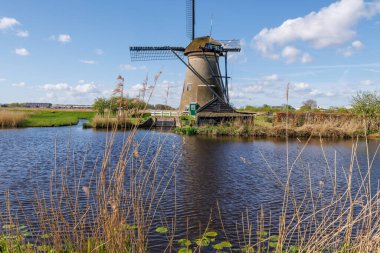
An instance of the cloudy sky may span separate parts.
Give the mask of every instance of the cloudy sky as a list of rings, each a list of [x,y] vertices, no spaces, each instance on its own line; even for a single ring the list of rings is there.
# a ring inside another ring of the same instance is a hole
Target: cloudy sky
[[[133,45],[174,46],[185,46],[190,42],[186,36],[185,0],[112,0],[108,1],[94,0],[81,1],[75,0],[56,1],[46,0],[33,1],[27,0],[0,0],[0,103],[17,102],[38,102],[91,104],[96,97],[110,96],[119,74],[125,76],[127,96],[136,97],[147,74],[151,85],[157,72],[163,71],[151,99],[151,103],[165,103],[167,93],[169,103],[176,108],[179,104],[185,70],[184,65],[178,61],[131,62],[128,48]],[[196,2],[196,36],[210,35],[216,39],[239,39],[243,51],[230,57],[229,73],[231,77],[231,102],[236,106],[269,104],[280,105],[285,102],[286,85],[290,84],[290,104],[299,107],[305,99],[315,99],[321,107],[350,105],[352,94],[365,90],[378,90],[380,83],[380,0],[321,0],[315,1],[295,0],[289,1],[277,0],[255,1],[248,0],[228,1],[209,0]]]

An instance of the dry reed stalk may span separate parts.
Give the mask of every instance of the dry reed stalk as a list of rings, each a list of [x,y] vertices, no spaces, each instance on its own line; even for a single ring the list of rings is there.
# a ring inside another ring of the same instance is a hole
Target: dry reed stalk
[[[6,110],[0,110],[0,128],[11,128],[18,127],[22,126],[23,121],[25,120],[28,114],[23,112],[14,111]]]

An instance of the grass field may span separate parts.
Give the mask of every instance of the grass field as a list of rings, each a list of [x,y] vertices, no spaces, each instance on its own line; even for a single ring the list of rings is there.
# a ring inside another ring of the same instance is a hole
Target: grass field
[[[0,122],[0,126],[1,125],[8,127],[42,127],[63,126],[74,125],[78,123],[79,119],[84,119],[91,120],[95,116],[95,112],[84,110],[62,110],[42,109],[38,110],[16,109],[4,109],[0,111],[0,115],[18,115],[23,112],[24,117],[19,119],[18,123],[9,124],[8,125],[6,121],[12,118],[11,116],[0,118],[0,120],[3,120],[4,122]]]

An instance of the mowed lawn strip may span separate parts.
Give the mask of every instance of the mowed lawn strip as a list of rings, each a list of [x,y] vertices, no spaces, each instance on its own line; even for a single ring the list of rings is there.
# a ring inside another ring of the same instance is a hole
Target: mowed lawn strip
[[[23,123],[23,127],[42,127],[63,126],[76,125],[80,119],[84,119],[91,120],[94,116],[96,112],[86,111],[70,111],[48,110],[43,110],[39,111],[34,111],[27,117]]]

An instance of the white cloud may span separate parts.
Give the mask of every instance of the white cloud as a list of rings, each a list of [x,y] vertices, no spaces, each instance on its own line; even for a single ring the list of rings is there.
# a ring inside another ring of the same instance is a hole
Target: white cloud
[[[300,56],[301,52],[297,48],[290,46],[286,46],[283,50],[281,56],[287,59],[287,63],[293,63],[297,61],[297,60]]]
[[[26,85],[26,83],[25,82],[22,82],[18,83],[13,83],[12,86],[15,87],[25,87]]]
[[[4,78],[0,78],[0,82],[3,82],[7,80]]]
[[[71,36],[67,34],[61,34],[59,35],[58,36],[57,41],[61,42],[62,43],[72,42],[71,41]]]
[[[79,84],[73,87],[73,90],[77,93],[92,93],[97,92],[96,87],[97,86],[93,83],[87,83],[83,84]]]
[[[96,55],[103,55],[104,53],[105,52],[101,49],[96,49],[95,52]]]
[[[302,82],[298,83],[294,83],[291,87],[294,91],[305,91],[310,90],[310,84]]]
[[[277,81],[279,80],[279,76],[277,74],[273,74],[271,75],[270,75],[262,77],[263,80],[266,81]]]
[[[59,42],[65,44],[63,43],[67,43],[71,42],[71,36],[68,34],[58,34],[60,35],[55,36],[57,35],[52,35],[50,38],[50,39],[55,40]]]
[[[26,56],[30,55],[29,51],[25,48],[16,48],[15,51],[16,54],[22,56]]]
[[[290,46],[286,46],[283,50],[281,56],[286,59],[286,63],[294,63],[298,61],[299,61],[302,63],[308,63],[312,61],[312,58],[309,53],[304,53],[300,50],[294,47]]]
[[[123,70],[128,71],[136,71],[138,70],[143,71],[147,71],[147,70],[146,66],[136,66],[128,64],[122,64],[121,66],[120,64],[120,68]]]
[[[230,99],[241,100],[249,99],[249,97],[252,96],[246,93],[240,92],[230,91],[229,94]]]
[[[360,85],[367,86],[369,86],[374,84],[376,83],[372,80],[362,80],[361,82],[360,80]]]
[[[345,57],[350,57],[356,52],[354,51],[358,51],[364,48],[364,44],[360,41],[358,40],[356,40],[352,42],[351,45],[346,47],[347,48],[340,49],[339,48],[338,53],[342,54]]]
[[[308,53],[303,53],[302,57],[301,58],[301,62],[304,63],[308,63],[312,61],[312,58],[310,54]]]
[[[91,104],[96,97],[104,93],[98,89],[96,84],[92,82],[85,82],[81,81],[74,85],[70,85],[66,83],[61,83],[45,84],[40,87],[42,90],[46,92],[46,97],[50,99],[54,99],[55,103],[84,103]]]
[[[352,47],[359,50],[359,49],[363,49],[364,48],[364,44],[360,41],[358,40],[356,40],[352,42]]]
[[[307,95],[311,97],[331,97],[337,95],[334,93],[329,91],[323,92],[317,89],[314,89],[307,94]]]
[[[346,47],[348,48],[340,49],[338,50],[338,54],[339,53],[345,57],[347,57],[347,58],[352,56],[354,52],[353,51],[351,47]]]
[[[247,93],[262,93],[263,91],[263,87],[259,85],[250,85],[250,86],[243,88],[243,91]]]
[[[84,64],[88,64],[91,65],[96,64],[96,61],[90,60],[81,60],[80,62]]]
[[[48,91],[61,91],[67,90],[71,89],[69,88],[70,86],[66,83],[58,83],[56,84],[46,84],[42,86],[43,90]]]
[[[24,38],[29,37],[29,32],[25,30],[21,31],[23,30],[18,31],[16,32],[16,36]]]
[[[1,18],[0,19],[0,30],[4,30],[9,29],[17,25],[20,25],[19,21],[13,18],[3,17]]]
[[[278,47],[283,49],[291,43],[298,41],[302,41],[307,43],[314,48],[319,49],[335,45],[339,45],[351,40],[356,35],[356,25],[362,18],[369,18],[380,13],[380,6],[379,2],[373,3],[368,3],[363,0],[341,0],[321,9],[317,12],[312,12],[303,17],[287,20],[278,27],[272,28],[265,28],[258,33],[252,40],[252,45],[266,57],[273,59],[278,59],[280,54],[276,53]],[[293,52],[284,52],[282,53],[289,56],[291,62],[296,52],[293,49]],[[354,44],[358,46],[359,42]]]
[[[46,84],[42,86],[42,89],[47,92],[64,91],[71,93],[74,95],[78,94],[87,93],[97,93],[96,85],[93,83],[83,83],[83,82],[73,86],[71,86],[66,83]]]

